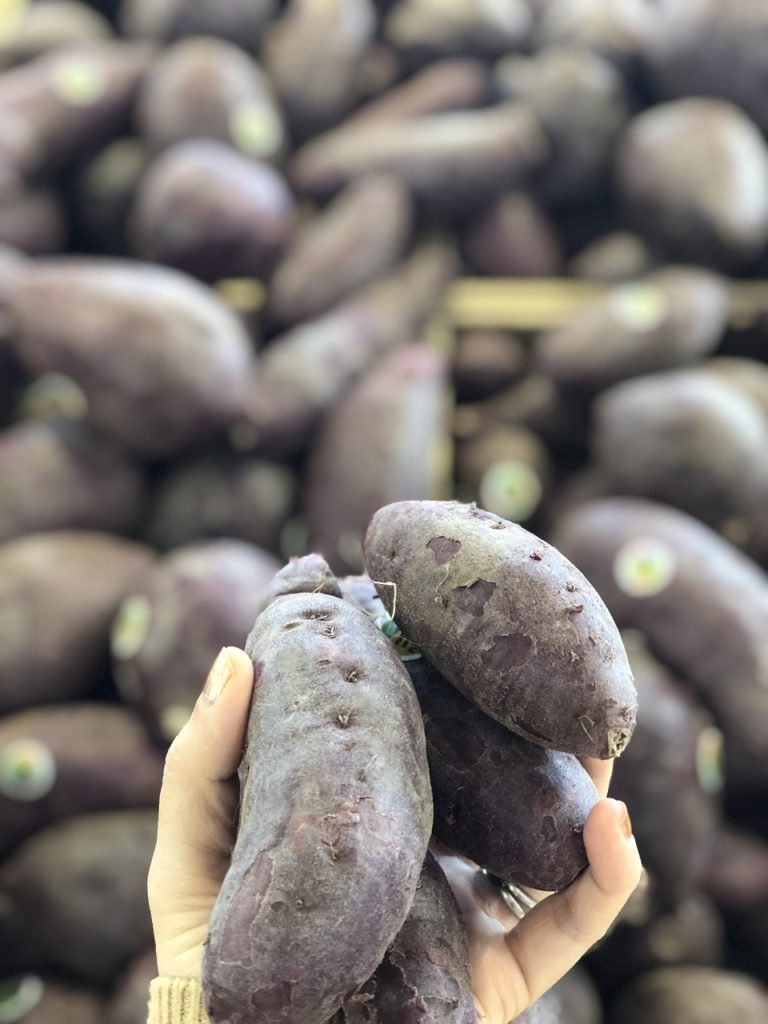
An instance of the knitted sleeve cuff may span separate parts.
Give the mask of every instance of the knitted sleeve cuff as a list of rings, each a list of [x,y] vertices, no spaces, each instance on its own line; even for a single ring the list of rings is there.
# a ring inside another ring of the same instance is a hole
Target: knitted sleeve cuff
[[[202,986],[199,980],[194,979],[157,977],[150,984],[148,1024],[210,1024],[205,1011]]]

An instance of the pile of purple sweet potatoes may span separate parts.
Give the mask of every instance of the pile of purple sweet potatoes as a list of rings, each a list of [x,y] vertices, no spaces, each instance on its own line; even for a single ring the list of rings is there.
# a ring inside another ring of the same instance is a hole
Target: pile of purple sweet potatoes
[[[317,633],[340,625],[350,641],[348,675],[372,657],[388,677],[386,696],[341,678],[387,727],[375,740],[391,759],[390,778],[358,779],[359,786],[412,788],[401,861],[372,848],[348,913],[371,926],[353,971],[348,934],[323,952],[356,979],[354,999],[319,965],[327,993],[311,1012],[357,1024],[384,1019],[386,955],[416,965],[413,984],[458,990],[443,1018],[393,1001],[403,1022],[470,1021],[464,941],[438,868],[425,854],[432,834],[505,880],[549,890],[567,885],[585,865],[579,830],[594,797],[577,756],[615,757],[612,794],[628,804],[648,879],[614,930],[529,1018],[541,1024],[704,1024],[767,1019],[768,927],[768,291],[768,7],[759,0],[146,0],[12,0],[0,6],[0,1024],[145,1024],[147,984],[156,971],[145,889],[165,750],[186,719],[221,646],[297,650],[310,666]],[[458,278],[571,279],[595,286],[595,298],[562,318],[556,284],[539,293],[547,328],[511,330],[491,315],[453,331]],[[417,921],[438,922],[451,953],[451,982],[419,973]],[[286,807],[244,784],[260,827],[249,832],[248,858]],[[269,725],[312,760],[313,709]],[[286,563],[313,551],[327,562],[320,592],[279,593],[310,562]],[[247,749],[280,784],[281,756],[260,747],[254,725]],[[349,738],[356,719],[339,691],[330,734]],[[558,778],[546,809],[529,798],[533,779]],[[475,542],[500,521],[495,555]],[[373,517],[385,507],[410,509],[404,522]],[[280,633],[292,601],[301,628]],[[283,699],[303,701],[301,673]]]

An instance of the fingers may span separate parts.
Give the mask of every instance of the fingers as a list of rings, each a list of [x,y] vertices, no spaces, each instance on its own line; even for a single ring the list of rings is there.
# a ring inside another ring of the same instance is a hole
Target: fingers
[[[625,806],[618,801],[602,799],[593,809],[585,825],[584,837],[589,863],[588,869],[567,889],[546,899],[527,915],[519,925],[506,935],[506,944],[524,981],[529,1001],[534,1001],[575,964],[588,949],[604,935],[638,884],[642,869]]]
[[[614,759],[603,760],[585,757],[579,759],[582,765],[590,776],[598,792],[599,797],[603,798],[607,797],[613,770]]]
[[[158,837],[154,867],[160,862],[174,863],[193,877],[197,871],[203,877],[215,867],[219,859],[229,857],[237,808],[237,787],[233,779],[241,759],[253,683],[253,670],[250,658],[238,648],[227,648],[222,651],[211,672],[189,720],[174,741],[167,755],[159,806]]]

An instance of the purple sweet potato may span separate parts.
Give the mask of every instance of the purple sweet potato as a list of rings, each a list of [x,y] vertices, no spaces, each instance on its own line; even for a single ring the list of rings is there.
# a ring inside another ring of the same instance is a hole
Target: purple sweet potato
[[[534,346],[533,359],[536,367],[562,385],[590,392],[635,375],[692,364],[713,351],[725,333],[728,315],[728,294],[725,282],[717,275],[700,268],[680,267],[659,271],[642,281],[624,284],[576,313],[563,324],[539,336]]]
[[[386,277],[367,286],[321,317],[301,325],[272,341],[263,354],[246,421],[253,432],[257,448],[268,452],[295,453],[303,446],[320,414],[338,400],[351,383],[391,350],[418,338],[456,269],[454,251],[449,247],[435,242],[422,247]]]
[[[482,61],[463,58],[452,58],[438,61],[362,106],[339,127],[345,130],[387,121],[398,123],[429,115],[483,106],[489,100],[492,91],[489,72]]]
[[[524,192],[510,192],[496,199],[468,227],[464,242],[467,257],[472,270],[484,276],[513,277],[556,277],[560,273],[561,259],[560,244],[553,224],[538,205]]]
[[[724,826],[717,836],[702,884],[703,889],[716,904],[724,916],[731,948],[739,958],[739,962],[764,976],[768,967],[768,842],[754,834]],[[748,805],[749,818],[754,816],[755,801]]]
[[[211,36],[225,39],[253,53],[258,49],[265,25],[275,12],[276,0],[229,0],[225,3],[212,3],[208,0],[123,0],[120,6],[120,26],[126,35],[144,37],[166,41],[189,36]]]
[[[152,562],[153,552],[145,546],[104,534],[81,531],[35,534],[10,541],[0,546],[0,713],[47,703],[54,703],[86,695],[105,673],[108,666],[108,641],[110,624],[119,604],[133,586],[138,575]]]
[[[549,891],[566,888],[588,864],[582,836],[583,826],[598,794],[585,769],[573,755],[543,748],[516,735],[486,715],[445,680],[424,658],[405,661],[423,712],[434,807],[434,836],[445,844],[505,881]]]
[[[568,265],[569,276],[615,284],[632,281],[650,272],[654,268],[655,258],[646,243],[637,235],[627,231],[616,231],[602,235],[590,242],[571,259]]]
[[[243,542],[223,539],[201,542],[171,551],[137,579],[132,591],[120,607],[112,631],[112,652],[115,677],[124,700],[142,711],[156,735],[172,741],[191,713],[209,668],[222,646],[241,645],[258,613],[265,607],[267,587],[280,565],[271,554]]]
[[[567,1024],[567,1018],[563,1016],[563,1010],[562,1003],[558,995],[554,990],[550,989],[513,1020],[510,1024]]]
[[[149,995],[149,987],[152,980],[158,976],[158,970],[155,950],[153,948],[133,960],[119,978],[113,990],[107,1006],[106,1020],[107,1024],[146,1024]]]
[[[6,972],[55,971],[82,982],[102,986],[111,982],[117,972],[152,943],[152,929],[146,892],[148,870],[156,840],[157,812],[146,810],[130,810],[81,816],[54,824],[30,838],[0,868],[0,947],[3,951],[3,967]]]
[[[656,906],[668,908],[698,887],[714,841],[719,817],[718,794],[723,784],[722,755],[723,741],[711,718],[678,681],[654,659],[637,633],[623,636],[638,692],[638,722],[629,748],[615,766],[611,786],[611,794],[627,804],[643,862],[651,877],[651,888]]]
[[[151,52],[143,46],[112,42],[92,43],[57,49],[3,74],[0,84],[0,116],[5,124],[19,118],[29,141],[21,143],[20,169],[25,173],[50,173],[83,157],[83,152],[90,152],[117,136],[124,128],[141,79],[149,64]]]
[[[137,523],[145,495],[145,482],[143,472],[123,454],[118,447],[101,437],[82,422],[67,420],[42,420],[17,423],[0,433],[0,542],[22,534],[59,529],[93,529],[120,533],[131,531]]]
[[[66,245],[67,229],[65,213],[61,201],[53,191],[45,188],[21,188],[5,191],[0,195],[0,244],[12,246],[32,256],[39,256],[62,250]]]
[[[209,289],[174,270],[119,260],[97,260],[72,257],[37,261],[28,268],[8,298],[15,350],[28,373],[61,372],[73,378],[87,397],[90,422],[129,447],[148,457],[170,456],[225,429],[241,413],[254,360],[250,339],[239,321]]]
[[[270,551],[277,551],[281,532],[294,507],[297,489],[296,475],[287,466],[226,451],[194,456],[176,464],[159,483],[146,519],[145,534],[149,541],[162,549],[174,548],[201,539],[216,537],[238,538]]]
[[[432,806],[422,722],[417,701],[404,668],[388,641],[360,609],[322,592],[279,596],[257,621],[246,648],[254,661],[257,679],[241,776],[240,828],[231,864],[212,916],[202,973],[210,1020],[243,1024],[256,1018],[279,1024],[323,1024],[374,972],[404,922],[413,901],[432,826]]]
[[[527,361],[527,349],[519,338],[506,331],[477,329],[463,332],[458,336],[453,357],[453,379],[458,401],[474,401],[488,397],[505,389],[523,375]]]
[[[649,8],[645,0],[614,0],[608,5],[602,0],[529,0],[536,18],[534,37],[534,44],[540,47],[558,43],[576,44],[581,50],[593,50],[622,64],[641,54],[648,30],[656,13]]]
[[[609,758],[619,755],[630,739],[635,722],[636,695],[621,638],[603,602],[588,581],[560,552],[523,529],[481,509],[453,502],[401,502],[376,512],[364,540],[366,566],[387,608],[408,638],[419,645],[442,674],[487,714],[534,743],[582,756]]]
[[[654,11],[653,32],[648,37],[645,55],[654,77],[654,83],[667,96],[720,96],[732,101],[756,121],[763,131],[768,130],[768,115],[764,100],[764,84],[768,66],[768,10],[762,0],[741,0],[734,4],[722,4],[714,0],[696,0],[692,2],[666,4]]]
[[[398,0],[385,20],[385,34],[389,41],[411,61],[423,62],[442,56],[469,54],[488,57],[497,56],[516,49],[525,41],[531,26],[531,12],[524,0],[493,0],[479,4],[471,0],[459,0],[447,7],[438,0]]]
[[[521,523],[530,520],[538,511],[551,484],[552,472],[551,458],[545,446],[535,433],[522,426],[489,427],[459,445],[456,458],[456,492],[463,501],[475,501],[482,507],[510,521]]]
[[[612,1008],[608,1019],[613,1024],[683,1024],[716,1024],[727,1021],[737,1021],[741,1024],[763,1024],[768,1018],[768,992],[756,980],[737,972],[695,967],[676,967],[656,970],[641,977],[622,993]]]
[[[155,62],[143,85],[137,104],[137,120],[141,135],[153,149],[159,149],[189,138],[212,138],[228,144],[246,155],[270,161],[277,161],[282,157],[287,143],[287,133],[269,81],[260,66],[236,45],[212,38],[193,38],[176,43],[165,50]]]
[[[149,740],[141,723],[129,710],[117,706],[88,703],[71,703],[15,713],[0,720],[0,859],[4,857],[28,836],[54,821],[94,811],[156,806],[159,794],[163,765],[162,754]]]
[[[229,277],[269,275],[294,233],[295,202],[281,175],[269,165],[233,151],[231,147],[215,140],[185,140],[171,147],[152,163],[142,179],[132,214],[130,233],[136,255],[149,262],[171,265],[208,282]]]
[[[453,892],[438,862],[428,853],[408,916],[373,976],[343,1007],[345,1024],[477,1024],[478,1015],[473,1002],[469,963],[469,950],[463,922]]]
[[[311,549],[321,552],[338,572],[363,570],[362,539],[370,518],[378,508],[394,501],[421,498],[440,499],[450,496],[452,452],[449,430],[449,401],[446,359],[438,352],[423,345],[408,345],[390,354],[329,410],[308,455],[305,497]]]
[[[30,60],[52,50],[90,40],[100,41],[109,38],[113,32],[107,20],[89,5],[75,0],[48,0],[43,4],[30,4],[11,9],[9,20],[5,22],[3,36],[0,42],[0,68]]]
[[[467,208],[482,206],[494,193],[517,187],[535,170],[546,156],[548,145],[539,124],[525,105],[509,103],[483,110],[440,113],[411,120],[407,132],[398,122],[357,122],[354,128],[344,126],[316,138],[297,151],[289,166],[289,176],[299,191],[322,197],[331,195],[357,177],[376,172],[391,173],[400,178],[421,202],[446,214],[465,213]]]
[[[624,134],[617,158],[618,189],[639,231],[663,245],[675,258],[725,267],[737,267],[752,260],[768,243],[768,148],[757,127],[736,107],[727,101],[695,97],[659,105],[636,116]]]
[[[601,595],[620,627],[643,631],[653,652],[691,686],[711,711],[725,738],[727,782],[735,791],[762,785],[768,780],[768,661],[765,642],[765,623],[768,616],[768,578],[757,565],[707,527],[682,512],[637,499],[612,499],[585,504],[568,515],[555,530],[554,543],[583,570]]]
[[[376,33],[377,15],[374,0],[288,0],[281,17],[272,25],[264,46],[264,61],[296,135],[305,138],[333,125],[348,111],[355,99],[364,57]]]
[[[28,974],[0,981],[0,1020],[13,1024],[104,1024],[104,1003],[97,993],[64,984],[58,981],[47,981],[35,975]]]
[[[534,182],[534,190],[549,201],[573,199],[591,193],[608,168],[613,145],[628,115],[628,100],[621,76],[609,62],[590,49],[569,45],[549,47],[532,57],[514,54],[503,59],[495,66],[494,77],[499,91],[507,99],[527,104],[541,123],[551,143],[550,157]]]
[[[268,310],[270,318],[276,323],[288,325],[320,315],[353,292],[389,270],[404,257],[411,230],[412,213],[409,194],[395,178],[376,175],[360,179],[341,192],[334,202],[300,228],[271,279],[269,287]]]
[[[661,912],[653,912],[651,918],[620,920],[604,942],[590,952],[588,962],[590,971],[605,996],[612,995],[639,975],[657,968],[681,966],[721,967],[726,961],[726,935],[722,918],[713,902],[701,893],[694,893]]]
[[[559,999],[563,1015],[562,1024],[603,1024],[603,1010],[600,995],[589,975],[583,968],[577,966],[568,971],[550,990]]]
[[[613,386],[599,397],[594,407],[592,446],[594,461],[616,493],[652,499],[678,507],[717,528],[732,517],[748,513],[756,504],[761,480],[768,476],[765,454],[768,447],[768,421],[758,406],[726,381],[692,368],[642,377]]]

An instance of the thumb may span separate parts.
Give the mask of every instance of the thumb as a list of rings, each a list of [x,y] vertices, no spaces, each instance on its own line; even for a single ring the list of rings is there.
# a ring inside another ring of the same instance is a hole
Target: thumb
[[[220,651],[190,718],[173,742],[167,754],[159,805],[158,832],[155,862],[164,863],[190,880],[220,882],[222,862],[226,871],[233,841],[238,799],[235,775],[242,756],[253,683],[253,668],[250,658],[240,648],[228,647]]]

